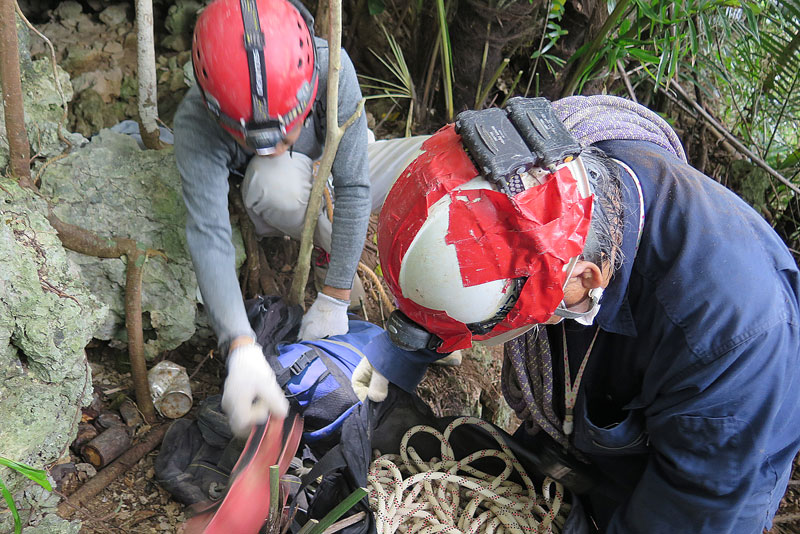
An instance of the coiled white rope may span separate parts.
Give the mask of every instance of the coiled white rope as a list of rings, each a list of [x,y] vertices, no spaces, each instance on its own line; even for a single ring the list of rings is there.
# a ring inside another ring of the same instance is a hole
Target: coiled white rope
[[[409,429],[402,438],[399,455],[389,454],[381,455],[372,462],[368,476],[369,502],[375,516],[378,534],[393,534],[398,531],[404,534],[560,534],[571,506],[563,501],[563,487],[556,481],[546,477],[539,497],[530,478],[498,432],[483,420],[471,417],[456,418],[442,433],[431,427],[420,425]],[[500,450],[484,449],[456,461],[449,439],[453,429],[463,424],[474,424],[482,427],[499,443]],[[409,439],[418,432],[429,433],[441,441],[441,459],[433,458],[425,462],[408,443]],[[470,465],[476,461],[488,457],[497,458],[506,465],[499,475],[485,473]],[[525,486],[508,479],[516,469]]]

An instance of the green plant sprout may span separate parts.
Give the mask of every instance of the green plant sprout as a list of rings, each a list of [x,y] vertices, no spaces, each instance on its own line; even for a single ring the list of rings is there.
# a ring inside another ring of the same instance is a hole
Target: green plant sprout
[[[364,75],[358,77],[375,83],[361,83],[362,88],[378,90],[383,94],[367,96],[366,99],[383,98],[408,98],[410,102],[406,123],[405,135],[410,137],[411,124],[416,98],[414,84],[402,50],[393,36],[389,34],[385,27],[381,25],[390,47],[393,57],[386,59],[380,56],[372,49],[369,50],[393,75],[397,79],[398,83]]]

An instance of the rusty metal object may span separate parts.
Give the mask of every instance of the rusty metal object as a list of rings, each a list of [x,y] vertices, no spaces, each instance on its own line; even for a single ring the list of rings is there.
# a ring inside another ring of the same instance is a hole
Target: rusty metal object
[[[155,407],[162,416],[172,419],[179,418],[188,413],[192,406],[192,393],[189,378],[185,368],[171,361],[163,360],[148,371],[148,381],[153,402]]]

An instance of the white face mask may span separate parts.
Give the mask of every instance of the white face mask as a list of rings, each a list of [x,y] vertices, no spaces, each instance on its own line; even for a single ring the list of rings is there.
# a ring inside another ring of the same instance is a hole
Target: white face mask
[[[588,294],[592,304],[590,309],[579,317],[573,319],[580,324],[588,326],[592,325],[595,318],[599,311],[601,306],[599,302],[603,294],[603,287],[598,287],[590,290]]]
[[[563,318],[572,319],[579,323],[587,326],[591,325],[600,308],[600,300],[603,294],[603,287],[598,287],[590,290],[588,294],[591,304],[589,310],[581,312],[574,311],[564,307],[563,300],[553,315]],[[547,324],[558,324],[559,321]]]

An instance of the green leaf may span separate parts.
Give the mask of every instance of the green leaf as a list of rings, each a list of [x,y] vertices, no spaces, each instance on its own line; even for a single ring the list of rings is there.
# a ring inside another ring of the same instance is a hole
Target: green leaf
[[[321,534],[341,517],[346,512],[350,509],[367,495],[367,490],[364,488],[359,488],[354,491],[338,505],[321,519],[318,524],[313,527],[308,534]]]
[[[648,51],[636,48],[630,48],[626,50],[630,55],[638,59],[643,63],[657,63],[659,60],[658,56],[656,56],[648,52]]]
[[[383,277],[382,269],[380,264],[377,264],[375,268],[374,267],[374,271],[379,277]]]
[[[664,74],[664,70],[665,70],[668,64],[669,56],[669,50],[665,49],[662,53],[658,64],[657,73],[656,73],[653,91],[655,92],[660,84]]]
[[[687,23],[689,28],[690,36],[691,53],[695,57],[699,52],[699,45],[698,40],[697,31],[696,27],[692,18],[688,18]]]
[[[368,8],[370,15],[374,16],[382,13],[385,9],[385,5],[383,0],[368,0]]]
[[[0,465],[4,465],[18,472],[44,488],[48,491],[52,491],[52,487],[48,480],[46,471],[33,468],[25,464],[13,461],[3,457],[0,457]]]
[[[14,534],[21,534],[21,520],[13,499],[13,497],[1,480],[0,483],[0,494],[2,494],[14,519]]]

